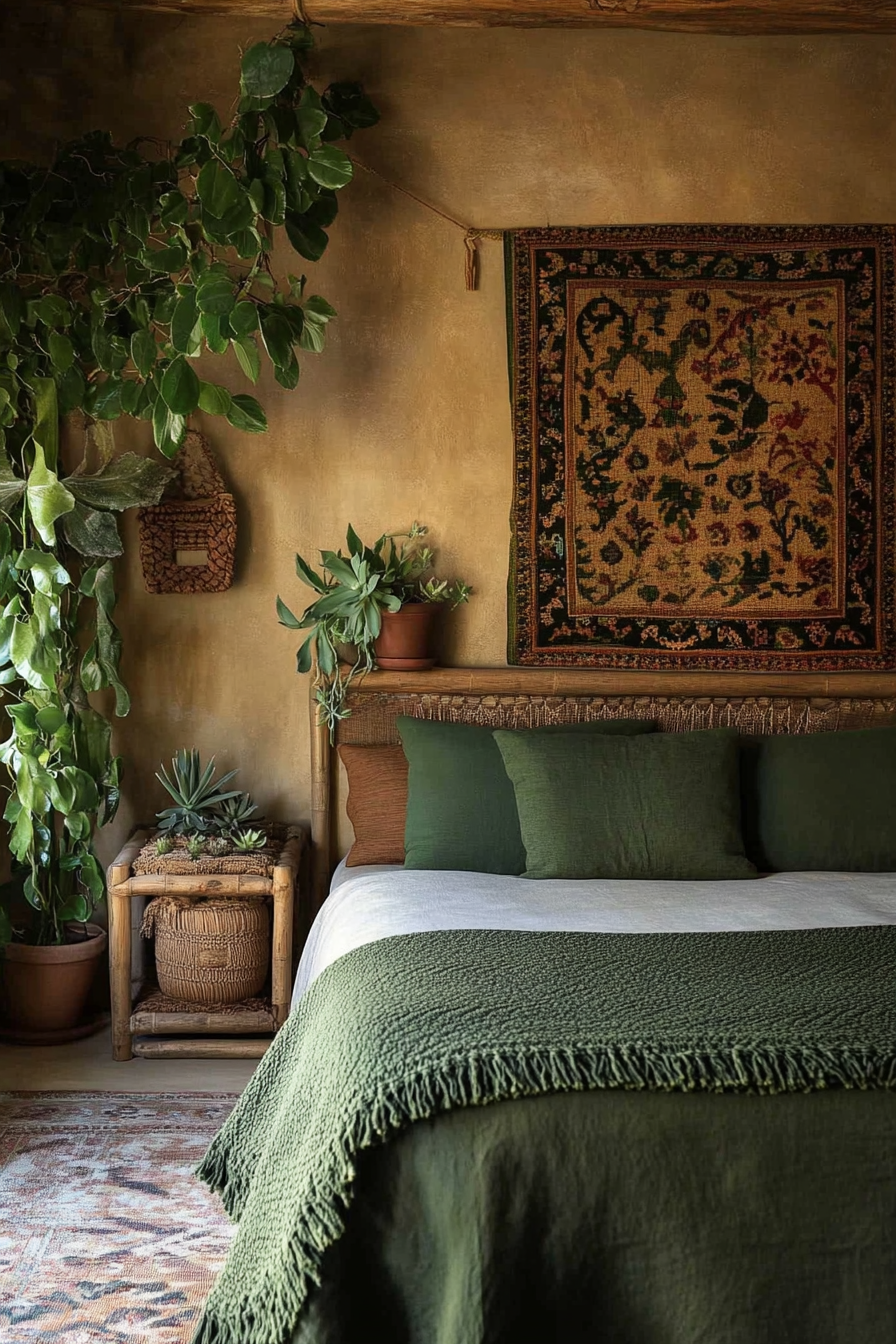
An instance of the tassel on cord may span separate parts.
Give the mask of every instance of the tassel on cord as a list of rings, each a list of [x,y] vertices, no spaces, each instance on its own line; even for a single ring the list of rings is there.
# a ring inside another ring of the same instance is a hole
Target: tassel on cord
[[[480,239],[503,241],[504,231],[479,229],[468,226],[451,215],[380,173],[349,154],[348,156],[354,165],[373,176],[377,177],[393,189],[403,194],[463,232],[465,249],[465,278],[467,291],[477,291],[479,284],[479,264],[478,243]]]

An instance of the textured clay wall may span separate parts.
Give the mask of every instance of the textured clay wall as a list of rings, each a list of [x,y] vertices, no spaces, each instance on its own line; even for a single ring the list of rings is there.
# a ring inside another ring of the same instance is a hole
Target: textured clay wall
[[[477,596],[454,624],[446,657],[467,665],[503,663],[511,460],[500,245],[484,243],[481,290],[464,292],[462,237],[455,229],[363,172],[341,196],[343,212],[311,281],[340,311],[325,356],[306,358],[299,389],[288,394],[266,377],[258,390],[271,420],[267,437],[243,436],[216,421],[206,427],[241,506],[238,581],[226,595],[154,598],[143,591],[131,525],[121,574],[124,669],[135,706],[116,734],[128,764],[125,804],[105,854],[132,823],[161,805],[152,771],[181,744],[193,744],[235,766],[272,816],[304,818],[309,810],[307,686],[293,671],[294,638],[274,620],[275,594],[300,607],[307,595],[293,575],[293,553],[338,544],[348,520],[368,538],[419,519],[430,523],[446,570],[473,583]],[[372,166],[463,220],[482,227],[658,221],[803,222],[888,221],[896,217],[896,38],[721,38],[632,32],[397,29],[373,27],[322,31],[319,72],[363,80],[383,112],[382,124],[354,141],[354,151]],[[219,19],[113,14],[36,3],[3,10],[0,88],[4,117],[0,154],[47,154],[55,137],[102,125],[119,137],[176,135],[190,101],[207,100],[225,113],[235,89],[239,46],[270,35],[271,25]],[[237,390],[242,380],[223,360],[207,374]],[[150,451],[144,426],[121,428],[120,439]],[[276,257],[283,272],[301,264],[286,247]]]

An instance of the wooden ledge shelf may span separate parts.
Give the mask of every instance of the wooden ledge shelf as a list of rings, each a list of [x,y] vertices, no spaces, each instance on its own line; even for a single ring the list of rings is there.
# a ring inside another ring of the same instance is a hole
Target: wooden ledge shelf
[[[260,1008],[248,1003],[231,1005],[224,1011],[194,1009],[188,1012],[174,1000],[166,1000],[154,986],[149,986],[138,999],[130,1019],[130,1027],[132,1035],[179,1035],[190,1033],[215,1035],[267,1033],[273,1035],[278,1024],[268,995],[265,1007]],[[151,1009],[144,1006],[147,1000],[154,1001]]]
[[[150,1059],[165,1058],[199,1058],[208,1059],[231,1058],[262,1058],[270,1044],[270,1039],[236,1038],[170,1038],[157,1040],[136,1040],[131,1047],[133,1056]]]

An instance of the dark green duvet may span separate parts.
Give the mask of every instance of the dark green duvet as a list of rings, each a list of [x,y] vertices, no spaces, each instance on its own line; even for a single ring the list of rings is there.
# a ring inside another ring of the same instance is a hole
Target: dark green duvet
[[[196,1330],[201,1344],[412,1344],[516,1344],[533,1339],[621,1344],[894,1344],[896,1324],[896,927],[769,933],[609,935],[460,931],[393,937],[352,952],[329,967],[307,992],[203,1162],[201,1171],[239,1222],[234,1247]]]

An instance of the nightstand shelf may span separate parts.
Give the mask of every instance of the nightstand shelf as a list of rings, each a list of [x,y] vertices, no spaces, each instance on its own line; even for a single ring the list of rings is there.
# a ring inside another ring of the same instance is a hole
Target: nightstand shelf
[[[110,974],[112,1010],[113,1058],[123,1061],[138,1057],[259,1058],[288,1016],[293,976],[293,937],[297,880],[307,836],[294,828],[269,876],[221,874],[184,875],[132,874],[132,864],[152,832],[146,829],[135,832],[108,871]],[[266,995],[216,1010],[167,999],[154,984],[146,984],[133,1001],[131,985],[131,899],[165,894],[201,897],[213,895],[239,899],[241,894],[270,895],[273,919],[270,984]]]

